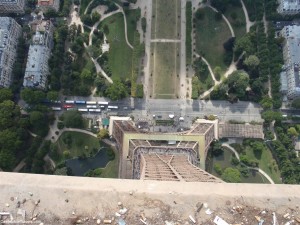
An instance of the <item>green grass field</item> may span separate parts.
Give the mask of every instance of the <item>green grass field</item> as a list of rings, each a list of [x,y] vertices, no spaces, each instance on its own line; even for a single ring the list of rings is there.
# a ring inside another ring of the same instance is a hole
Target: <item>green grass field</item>
[[[132,71],[132,57],[133,51],[127,44],[125,38],[124,23],[124,19],[122,13],[118,13],[101,22],[99,26],[103,27],[106,25],[108,26],[109,30],[107,37],[110,44],[110,48],[108,56],[109,62],[109,66],[112,72],[112,78],[130,78]]]
[[[152,77],[152,91],[153,89],[152,96],[154,98],[160,98],[167,99],[176,98],[177,95],[178,83],[179,78],[177,76],[179,72],[180,64],[179,59],[179,55],[180,45],[177,43],[151,43],[151,60],[150,64]]]
[[[262,153],[260,158],[256,158],[254,153],[252,149],[246,146],[245,153],[246,151],[246,155],[250,158],[249,159],[253,160],[255,159],[259,161],[259,168],[261,169],[269,175],[275,183],[281,183],[280,177],[280,173],[277,165],[275,161],[269,148],[266,148]],[[277,170],[274,170],[274,163],[276,164]]]
[[[118,178],[118,170],[119,166],[118,162],[119,156],[118,152],[115,152],[115,159],[111,161],[109,161],[105,168],[100,168],[101,173],[100,177],[105,178]]]
[[[138,7],[138,9],[128,10],[125,11],[126,16],[127,26],[128,40],[131,45],[133,45],[134,41],[134,32],[136,31],[137,27],[137,21],[141,16],[141,11]]]
[[[234,30],[236,38],[239,38],[243,36],[246,32],[246,25],[245,16],[242,7],[233,6],[229,6],[225,13],[226,18],[228,19],[232,26]]]
[[[228,65],[225,65],[223,59],[225,51],[223,47],[223,43],[228,40],[231,36],[230,31],[226,23],[223,19],[216,21],[215,16],[216,13],[211,9],[206,7],[207,8],[200,9],[204,12],[204,17],[202,20],[196,19],[196,52],[204,57],[210,64],[213,69],[217,66],[220,66],[223,71],[225,71]]]
[[[192,62],[192,4],[191,2],[187,2],[186,7],[186,64],[190,65]]]
[[[161,38],[168,39],[179,39],[180,31],[180,13],[181,5],[180,0],[153,0],[152,9],[152,39],[157,39]]]
[[[66,131],[61,135],[56,143],[58,147],[58,154],[60,157],[55,161],[59,162],[65,159],[63,157],[63,152],[65,151],[69,151],[70,155],[69,154],[69,158],[72,158],[80,156],[84,153],[87,155],[91,154],[91,153],[96,150],[94,149],[99,150],[100,146],[99,140],[96,138],[90,135],[78,132],[74,132]]]

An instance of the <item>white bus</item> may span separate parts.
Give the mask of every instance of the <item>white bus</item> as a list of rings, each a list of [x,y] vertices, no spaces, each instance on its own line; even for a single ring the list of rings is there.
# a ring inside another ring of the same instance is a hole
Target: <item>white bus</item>
[[[89,105],[96,105],[98,103],[95,101],[86,101],[86,104]]]
[[[83,112],[88,112],[88,109],[84,108],[79,108],[78,111]]]
[[[97,106],[95,105],[88,105],[85,107],[90,108],[97,108]]]
[[[118,109],[118,106],[109,106],[106,108],[111,109]]]
[[[101,112],[101,109],[88,109],[89,112]]]
[[[63,109],[60,107],[52,107],[52,110],[55,111],[61,111]]]
[[[108,105],[110,103],[106,102],[99,101],[98,104],[99,105]]]
[[[68,104],[74,104],[76,102],[73,100],[65,100],[65,103]]]

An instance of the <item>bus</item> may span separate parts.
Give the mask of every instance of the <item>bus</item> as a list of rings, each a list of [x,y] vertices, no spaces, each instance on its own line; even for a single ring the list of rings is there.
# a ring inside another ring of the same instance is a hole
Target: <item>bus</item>
[[[73,100],[65,100],[65,103],[70,104],[74,104],[76,102]]]
[[[109,106],[106,108],[111,109],[118,109],[118,106]]]
[[[108,105],[110,103],[106,102],[99,101],[98,104],[99,105]]]
[[[97,106],[95,105],[88,105],[85,107],[90,108],[97,108]]]
[[[63,109],[60,107],[52,107],[51,109],[54,111],[61,111]]]
[[[89,112],[101,112],[101,109],[88,109]]]
[[[86,101],[78,100],[77,101],[76,99],[75,104],[86,104]]]
[[[86,104],[92,105],[96,105],[98,103],[95,101],[86,101]]]
[[[67,109],[68,108],[73,108],[75,106],[71,104],[65,104],[64,103],[63,108]]]
[[[88,109],[84,108],[79,108],[78,111],[81,112],[88,112]]]

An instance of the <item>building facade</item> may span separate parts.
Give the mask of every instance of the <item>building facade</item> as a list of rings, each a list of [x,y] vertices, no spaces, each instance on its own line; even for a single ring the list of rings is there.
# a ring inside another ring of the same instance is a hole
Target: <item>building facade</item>
[[[59,9],[60,1],[58,0],[38,0],[37,7],[43,11],[43,12],[47,12],[50,9],[54,9],[52,10],[58,11]]]
[[[48,59],[50,58],[53,39],[53,27],[50,21],[41,21],[37,24],[32,25],[35,30],[35,35],[33,35],[32,42],[29,48],[28,56],[25,73],[23,84],[24,87],[30,87],[40,89],[45,89],[47,85],[47,80],[49,73]]]
[[[0,87],[9,87],[12,82],[13,77],[12,76],[12,72],[17,52],[17,48],[18,40],[22,32],[21,27],[15,20],[9,17],[0,17]]]
[[[0,0],[0,14],[4,14],[13,13],[23,14],[24,13],[25,1],[26,0]]]
[[[281,36],[285,38],[283,49],[283,56],[285,64],[283,67],[283,70],[281,74],[281,89],[282,93],[286,94],[288,99],[292,99],[300,97],[300,75],[299,71],[300,55],[300,26],[294,25],[290,26],[287,26],[283,28],[281,32]]]
[[[279,4],[278,9],[277,8],[278,13],[285,15],[293,15],[299,13],[300,13],[300,0],[279,0]]]

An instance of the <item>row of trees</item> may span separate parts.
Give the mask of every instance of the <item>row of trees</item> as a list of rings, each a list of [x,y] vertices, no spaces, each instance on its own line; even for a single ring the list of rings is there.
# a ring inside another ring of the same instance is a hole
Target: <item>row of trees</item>
[[[275,157],[281,172],[282,178],[284,183],[293,184],[300,184],[300,170],[299,166],[300,160],[297,158],[294,150],[295,146],[295,139],[297,138],[300,131],[300,127],[296,126],[296,128],[281,124],[280,122],[276,122],[276,128],[275,128],[278,140],[271,141],[270,146]]]
[[[11,171],[18,162],[25,154],[24,149],[28,148],[29,144],[28,140],[30,136],[26,129],[27,129],[29,123],[28,118],[22,117],[19,106],[12,101],[13,95],[12,90],[4,88],[0,90],[0,151],[0,168],[6,171]]]

